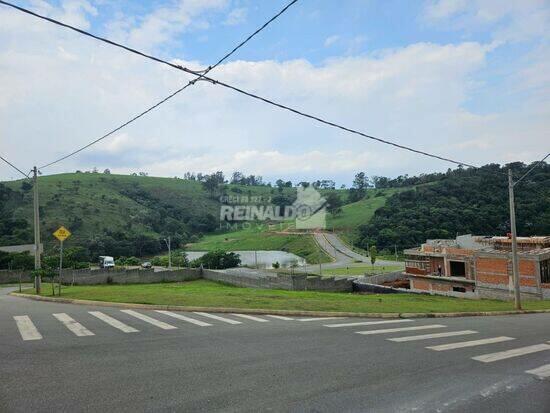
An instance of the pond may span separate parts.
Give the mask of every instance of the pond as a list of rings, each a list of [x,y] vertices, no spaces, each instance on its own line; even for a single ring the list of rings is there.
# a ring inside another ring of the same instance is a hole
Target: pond
[[[273,268],[273,263],[278,262],[281,267],[288,268],[293,265],[298,266],[302,266],[306,265],[305,259],[296,255],[295,254],[283,251],[232,251],[239,255],[241,261],[241,265],[246,266],[262,268]],[[199,258],[204,255],[207,251],[186,251],[187,256],[190,261]]]

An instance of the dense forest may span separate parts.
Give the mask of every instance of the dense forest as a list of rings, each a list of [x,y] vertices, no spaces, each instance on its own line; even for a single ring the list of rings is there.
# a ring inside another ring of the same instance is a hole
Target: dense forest
[[[525,165],[521,163],[514,163],[501,167],[493,163],[477,169],[458,168],[443,174],[431,174],[429,183],[418,185],[413,189],[401,191],[390,197],[385,205],[376,211],[371,221],[359,228],[359,245],[364,248],[374,244],[383,248],[392,248],[395,244],[399,249],[408,248],[420,244],[428,238],[454,238],[457,234],[504,235],[510,231],[507,169],[511,168],[516,179],[522,176],[532,165]],[[515,188],[517,223],[518,234],[523,236],[536,235],[550,235],[550,165],[545,163],[534,169],[525,180],[521,181]],[[408,182],[415,182],[415,178],[407,178]]]

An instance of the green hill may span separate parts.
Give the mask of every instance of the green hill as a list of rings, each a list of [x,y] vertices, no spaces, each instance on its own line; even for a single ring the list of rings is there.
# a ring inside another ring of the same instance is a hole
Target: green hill
[[[67,245],[86,245],[94,255],[104,253],[108,250],[113,255],[141,255],[155,252],[160,248],[159,241],[164,234],[177,234],[180,241],[188,241],[191,237],[214,230],[218,225],[219,203],[206,194],[199,182],[176,179],[89,173],[75,173],[39,177],[40,216],[42,237],[47,249],[55,242],[50,234],[61,224],[72,230],[73,236],[67,241]],[[3,230],[0,240],[1,244],[32,243],[32,187],[21,181],[3,183],[0,192],[7,201],[0,210],[0,221]]]
[[[402,191],[389,198],[384,206],[376,210],[371,220],[359,228],[358,244],[363,247],[375,244],[380,248],[391,248],[395,243],[400,249],[417,245],[429,238],[454,238],[456,234],[503,235],[510,231],[509,222],[509,212],[507,166],[512,168],[515,179],[519,178],[533,166],[520,163],[514,163],[503,167],[495,164],[487,165],[477,169],[462,169],[450,170],[438,180],[429,185],[420,186],[415,189]],[[527,178],[516,185],[515,192],[517,227],[518,234],[522,236],[539,235],[550,235],[550,164],[544,163],[533,170]]]
[[[219,219],[221,200],[234,196],[247,199],[251,202],[270,203],[285,205],[293,202],[296,196],[295,188],[274,188],[270,186],[220,185],[215,192],[207,191],[202,183],[194,180],[94,173],[70,173],[39,177],[40,216],[42,237],[47,252],[52,250],[57,242],[51,234],[62,224],[74,234],[65,243],[66,247],[84,246],[92,259],[98,255],[129,256],[146,256],[156,254],[166,249],[163,240],[168,235],[172,237],[174,247],[200,241],[192,249],[232,249],[237,250],[252,249],[281,250],[294,253],[313,262],[321,261],[326,262],[330,258],[320,252],[311,235],[284,234],[263,229],[232,231],[231,242],[219,242],[227,237],[227,231],[221,231]],[[32,213],[32,185],[20,180],[0,183],[0,245],[33,243]]]
[[[288,221],[283,226],[257,225],[227,228],[220,224],[220,207],[225,203],[291,205],[296,198],[296,188],[265,185],[218,184],[209,186],[207,181],[98,173],[72,173],[39,177],[39,184],[42,239],[47,251],[52,251],[56,243],[51,233],[62,224],[74,233],[65,246],[84,246],[92,259],[98,255],[129,256],[150,256],[166,251],[163,239],[168,236],[172,237],[174,249],[186,245],[188,249],[203,250],[283,250],[302,256],[310,262],[329,261],[329,257],[322,253],[311,235],[296,232]],[[376,244],[381,249],[406,248],[423,242],[426,238],[453,237],[456,233],[505,234],[508,230],[508,207],[505,168],[498,165],[487,165],[478,169],[455,169],[444,173],[424,174],[412,177],[406,175],[395,178],[374,177],[377,188],[350,189],[321,189],[323,197],[342,202],[340,209],[328,215],[327,228],[341,234],[344,240],[359,247]],[[22,180],[0,183],[0,245],[33,243],[32,214],[32,185]],[[550,234],[550,166],[545,164],[533,171],[529,178],[517,186],[518,231],[521,235]],[[511,165],[516,176],[521,176],[530,166],[517,163]]]

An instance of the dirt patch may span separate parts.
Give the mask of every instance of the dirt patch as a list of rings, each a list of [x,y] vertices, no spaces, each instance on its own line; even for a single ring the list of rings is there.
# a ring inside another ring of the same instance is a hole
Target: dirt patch
[[[397,280],[393,281],[390,281],[384,282],[380,285],[382,285],[395,288],[399,288],[410,289],[410,284],[409,280]]]

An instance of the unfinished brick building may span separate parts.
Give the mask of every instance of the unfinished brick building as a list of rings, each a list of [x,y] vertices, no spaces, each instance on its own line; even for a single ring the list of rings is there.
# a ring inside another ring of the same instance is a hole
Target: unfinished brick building
[[[463,235],[453,239],[443,239],[429,240],[420,247],[403,251],[406,256],[405,271],[410,283],[410,290],[471,298],[513,299],[513,286],[511,250],[511,239],[507,237],[494,237]],[[550,299],[550,236],[539,236],[535,237],[517,237],[521,293],[523,298],[536,299]]]

